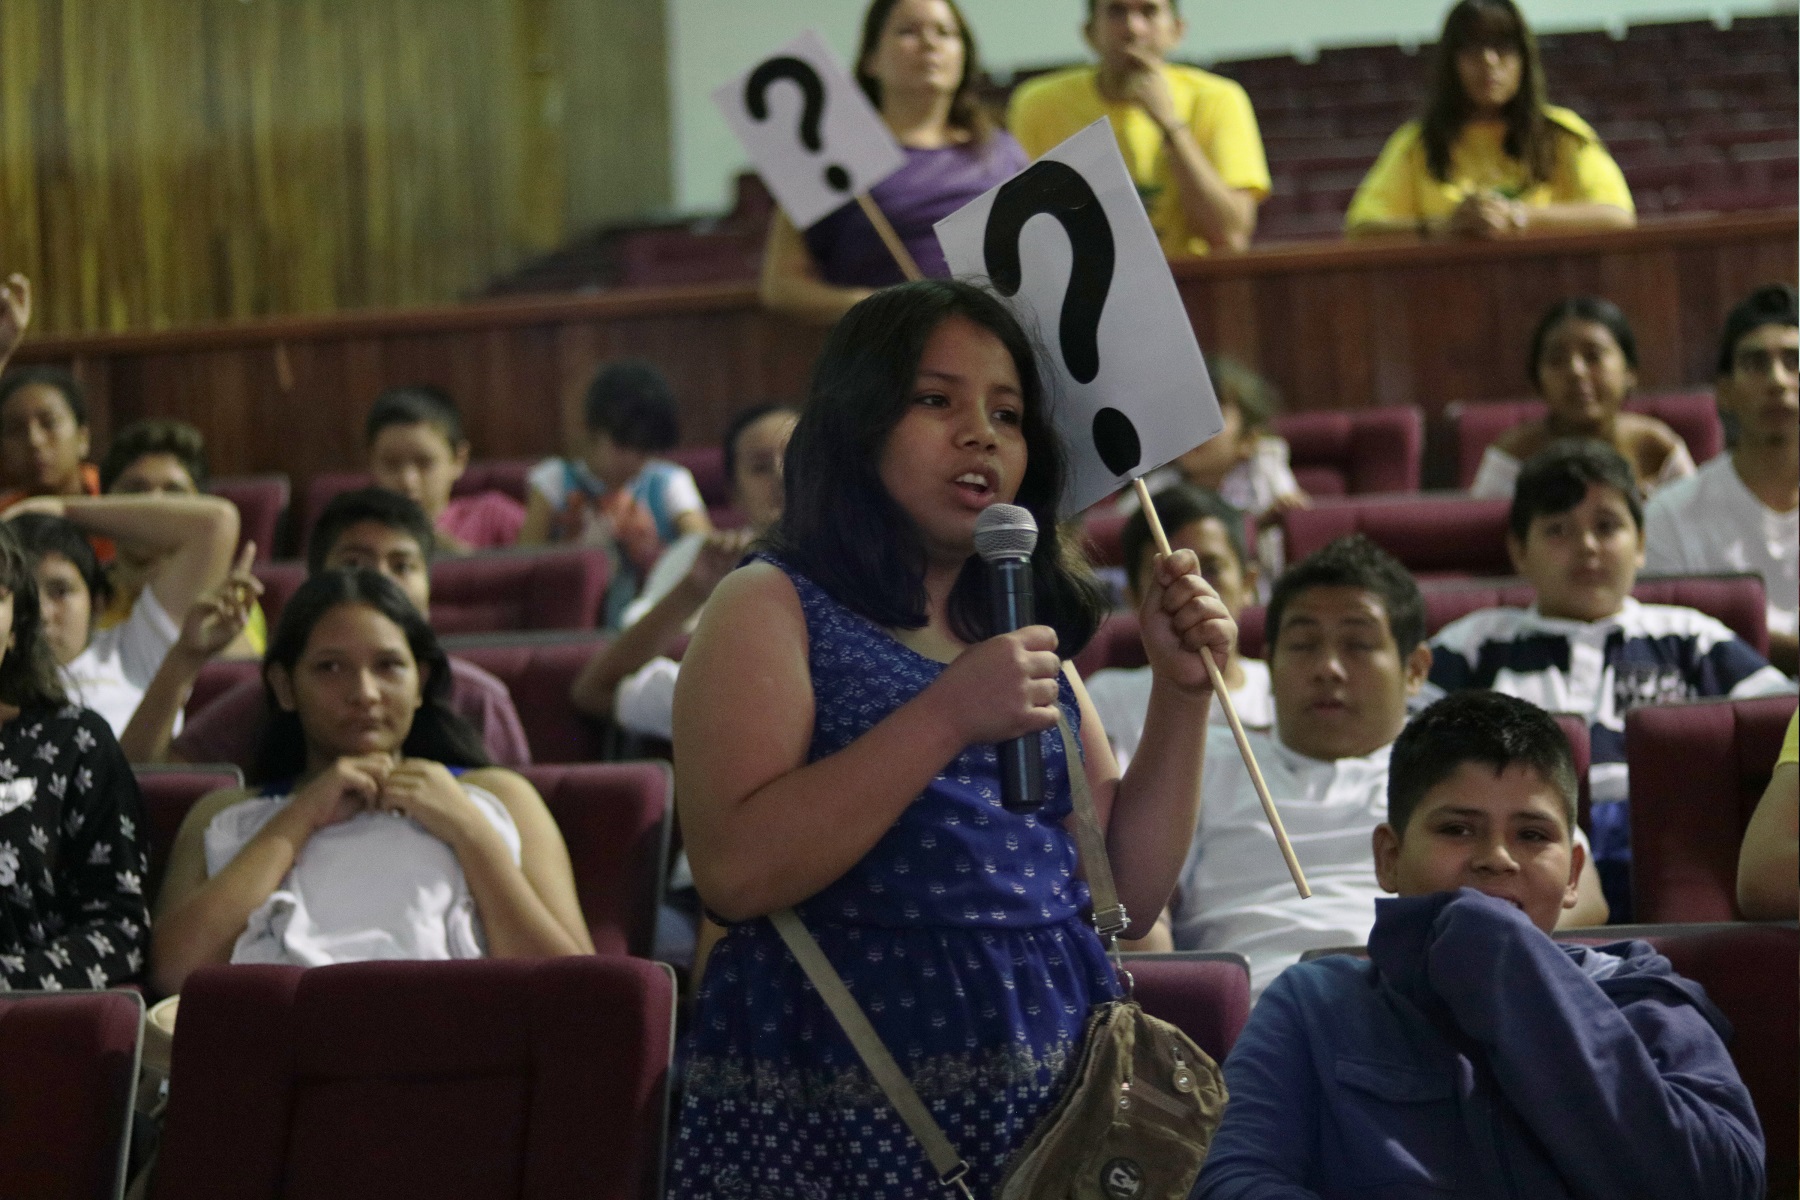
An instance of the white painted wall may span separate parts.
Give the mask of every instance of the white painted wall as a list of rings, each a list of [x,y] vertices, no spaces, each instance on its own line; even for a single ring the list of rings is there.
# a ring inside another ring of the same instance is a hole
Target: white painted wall
[[[673,197],[677,211],[718,211],[727,206],[729,182],[745,165],[744,157],[709,97],[711,90],[805,28],[817,28],[847,62],[853,53],[866,0],[666,0],[673,146]],[[1275,0],[1259,4],[1238,0],[1182,0],[1190,31],[1179,58],[1208,61],[1293,52],[1305,56],[1322,47],[1434,41],[1449,0]],[[1088,54],[1078,31],[1085,12],[1083,0],[960,0],[989,69],[1003,75],[1018,67],[1073,62]],[[1794,0],[1519,0],[1534,28],[1540,32],[1622,27],[1631,23],[1712,18],[1724,24],[1733,16],[1794,10]]]

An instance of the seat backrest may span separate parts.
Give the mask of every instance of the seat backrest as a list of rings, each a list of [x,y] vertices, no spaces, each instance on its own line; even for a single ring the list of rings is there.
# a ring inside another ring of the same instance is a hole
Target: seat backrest
[[[1446,415],[1450,422],[1460,488],[1467,489],[1473,482],[1486,449],[1508,429],[1527,420],[1542,419],[1547,407],[1536,399],[1492,402],[1457,402],[1447,406]],[[1713,394],[1705,389],[1628,396],[1622,408],[1655,417],[1669,425],[1684,440],[1695,463],[1704,463],[1724,450],[1724,435]]]
[[[339,494],[371,486],[374,479],[366,472],[325,472],[313,476],[306,481],[293,515],[293,544],[295,554],[301,557],[306,555],[314,525],[326,505]]]
[[[452,486],[452,496],[457,497],[489,491],[499,491],[523,504],[528,502],[529,485],[528,478],[530,471],[541,459],[529,458],[525,459],[495,459],[471,461],[464,472]]]
[[[692,474],[704,501],[710,507],[725,507],[731,504],[730,482],[725,475],[722,445],[678,447],[665,453],[664,458],[687,468]]]
[[[1272,429],[1289,443],[1290,463],[1301,486],[1313,495],[1412,492],[1419,488],[1423,446],[1423,418],[1420,410],[1409,405],[1365,409],[1304,412],[1275,417]]]
[[[307,969],[278,966],[213,966],[196,971],[185,983],[171,1075],[181,1081],[172,1092],[152,1194],[162,1200],[204,1195],[217,1200],[336,1200],[352,1196],[402,1200],[546,1200],[565,1196],[641,1200],[658,1187],[675,990],[667,966],[620,956],[580,956],[567,958],[363,963]]]
[[[260,678],[261,661],[253,659],[213,659],[202,665],[183,709],[189,720],[213,701],[242,682]]]
[[[1767,613],[1764,585],[1760,576],[1745,574],[1679,576],[1641,576],[1636,582],[1632,595],[1641,603],[1679,605],[1694,608],[1721,621],[1748,644],[1766,656],[1768,649]],[[1527,581],[1515,577],[1477,580],[1427,581],[1420,585],[1426,607],[1427,633],[1430,637],[1450,623],[1477,610],[1493,607],[1527,608],[1534,602],[1535,592]]]
[[[458,638],[448,641],[446,650],[496,675],[506,685],[520,718],[535,763],[595,762],[606,756],[607,726],[577,711],[570,700],[570,687],[588,661],[606,645],[606,639],[596,632],[544,636],[530,634],[488,638]]]
[[[598,953],[650,955],[665,878],[672,811],[672,771],[664,761],[627,763],[536,765],[520,770],[543,797],[568,847],[580,902]]]
[[[1629,810],[1634,910],[1640,920],[1659,922],[1723,921],[1737,918],[1736,869],[1744,831],[1771,776],[1786,725],[1797,707],[1794,696],[1636,707],[1626,715],[1625,730],[1630,802]]]
[[[582,630],[594,627],[610,575],[610,561],[602,549],[570,547],[533,551],[501,551],[456,558],[437,558],[431,565],[431,622],[439,635],[535,630]]]
[[[153,898],[158,894],[163,871],[181,824],[189,811],[200,798],[214,791],[243,785],[242,771],[230,764],[160,766],[138,765],[133,768],[143,798],[148,825],[150,873],[146,894]]]
[[[1578,823],[1585,830],[1590,830],[1591,794],[1590,780],[1591,754],[1590,730],[1585,718],[1581,714],[1555,713],[1553,717],[1570,744],[1574,770],[1577,781],[1577,805]]]
[[[1323,500],[1311,508],[1292,510],[1284,515],[1287,563],[1294,564],[1338,538],[1360,532],[1394,556],[1412,572],[1423,577],[1485,577],[1509,575],[1513,570],[1506,546],[1507,500],[1477,500],[1462,495],[1429,493],[1411,497]]]
[[[1149,1014],[1177,1025],[1218,1062],[1222,1064],[1248,1019],[1250,1007],[1249,963],[1242,955],[1226,952],[1176,952],[1126,955],[1123,960],[1134,981],[1133,995]]]
[[[305,562],[289,560],[268,562],[257,561],[252,571],[264,588],[260,601],[269,630],[272,634],[288,601],[305,581],[307,572]]]
[[[112,1200],[124,1187],[134,1091],[139,1062],[143,1000],[137,992],[122,989],[96,992],[11,992],[0,996],[0,1152],[0,1192],[34,1200]]]
[[[257,546],[256,558],[259,562],[273,559],[285,547],[278,544],[291,496],[291,483],[286,473],[216,478],[209,482],[207,490],[212,494],[230,500],[240,513],[240,545],[253,540]]]

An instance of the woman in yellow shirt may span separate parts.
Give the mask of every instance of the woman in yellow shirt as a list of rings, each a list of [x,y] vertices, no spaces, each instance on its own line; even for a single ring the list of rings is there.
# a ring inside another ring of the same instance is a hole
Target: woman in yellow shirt
[[[1619,228],[1635,224],[1635,208],[1623,175],[1591,127],[1571,111],[1548,104],[1536,42],[1513,0],[1460,0],[1449,12],[1439,46],[1431,98],[1421,119],[1407,123],[1392,136],[1354,196],[1345,222],[1348,236],[1393,233],[1487,239],[1511,236],[1527,231]]]

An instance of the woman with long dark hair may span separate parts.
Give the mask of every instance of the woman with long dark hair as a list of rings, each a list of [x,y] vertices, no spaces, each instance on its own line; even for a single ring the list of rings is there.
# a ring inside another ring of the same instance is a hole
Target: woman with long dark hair
[[[592,953],[562,838],[537,792],[518,774],[487,766],[478,735],[449,708],[449,664],[429,625],[396,584],[373,570],[328,570],[310,577],[284,609],[263,667],[272,713],[252,779],[261,788],[223,790],[201,800],[182,825],[159,897],[151,976],[159,990],[177,992],[189,972],[208,962],[251,961],[311,965],[371,958],[451,958]]]
[[[1103,612],[1097,583],[1055,522],[1065,469],[1026,335],[997,298],[963,282],[923,281],[889,288],[855,306],[830,333],[787,455],[783,515],[760,555],[717,586],[684,659],[675,697],[675,749],[681,821],[697,888],[709,911],[731,927],[705,964],[681,1123],[674,1195],[910,1197],[947,1194],[766,917],[793,905],[965,1160],[975,1195],[989,1195],[1009,1158],[1067,1084],[1090,1004],[1113,997],[1115,985],[1097,936],[1079,915],[1087,897],[1069,832],[1070,770],[1085,772],[1136,937],[1149,930],[1167,901],[1193,834],[1210,691],[1201,648],[1226,656],[1235,628],[1189,550],[1157,561],[1139,610],[1154,681],[1143,740],[1123,780],[1070,657],[1090,639]],[[1030,509],[1041,531],[1030,563],[1038,625],[996,634],[972,534],[980,512],[996,502]],[[995,744],[1025,735],[1042,740],[1045,805],[1031,814],[1003,809]],[[1060,713],[1082,749],[1072,764],[1055,729]]]
[[[1028,158],[1015,139],[996,125],[976,94],[981,75],[974,37],[955,0],[873,0],[865,15],[855,69],[857,80],[903,148],[907,163],[870,192],[925,275],[940,278],[949,274],[933,228],[936,222],[1025,167]],[[766,307],[828,324],[874,289],[902,281],[902,270],[858,205],[848,203],[801,233],[779,212],[770,227],[760,290]]]
[[[1572,111],[1549,104],[1535,38],[1514,0],[1460,0],[1448,13],[1437,50],[1431,92],[1423,117],[1405,124],[1391,137],[1352,200],[1345,222],[1349,236],[1399,232],[1428,236],[1491,238],[1511,236],[1527,231],[1619,228],[1635,223],[1635,207],[1622,174],[1591,127]]]

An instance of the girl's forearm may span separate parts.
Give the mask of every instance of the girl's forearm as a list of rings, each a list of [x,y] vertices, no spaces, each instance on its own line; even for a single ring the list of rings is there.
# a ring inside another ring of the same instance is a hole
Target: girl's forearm
[[[311,833],[288,809],[276,815],[226,866],[177,907],[156,917],[152,932],[152,980],[166,994],[177,993],[190,972],[203,964],[228,962],[233,945],[244,930],[251,914],[280,886]]]
[[[558,922],[536,892],[498,833],[483,820],[479,828],[472,828],[452,845],[481,918],[489,952],[494,957],[549,957],[593,953],[593,948],[584,931],[571,931]]]
[[[1158,680],[1154,681],[1142,737],[1118,789],[1108,824],[1108,847],[1120,895],[1132,923],[1126,936],[1143,938],[1156,922],[1177,882],[1197,825],[1211,696],[1191,694]]]

